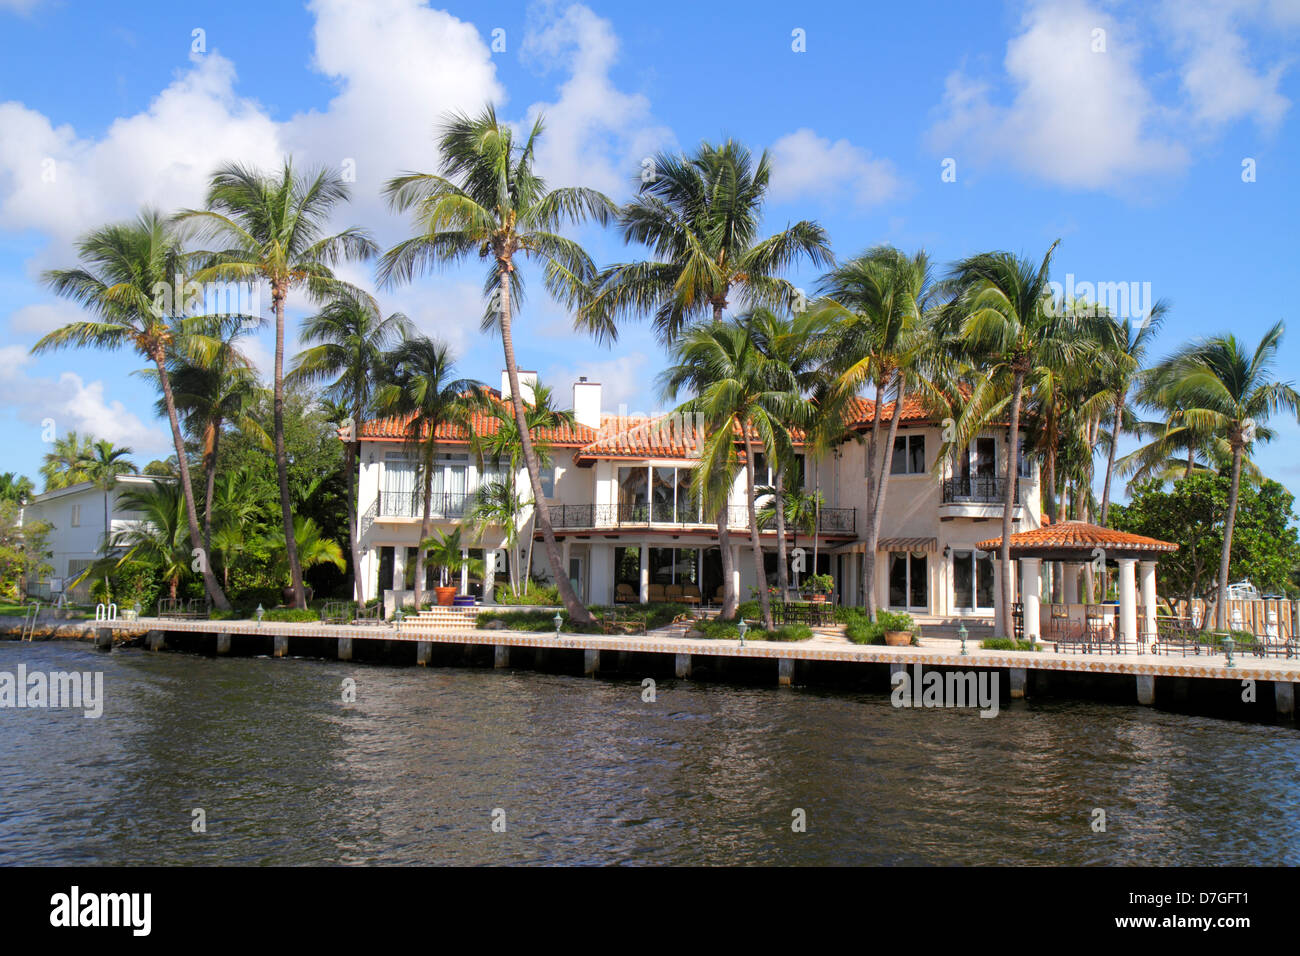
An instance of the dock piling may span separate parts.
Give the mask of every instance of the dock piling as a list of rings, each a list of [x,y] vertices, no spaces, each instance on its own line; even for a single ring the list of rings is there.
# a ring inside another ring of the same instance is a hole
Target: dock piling
[[[218,633],[216,637],[216,654],[224,656],[231,654],[232,642],[232,635],[229,633]]]
[[[101,628],[96,631],[95,647],[98,649],[111,649],[113,642],[111,628]]]
[[[778,686],[783,687],[787,687],[791,686],[793,678],[795,660],[786,658],[788,659],[779,659],[778,664]]]
[[[1155,697],[1155,679],[1154,675],[1144,675],[1138,674],[1136,678],[1137,699],[1139,704],[1145,706],[1153,706]]]
[[[597,649],[588,649],[584,651],[584,676],[596,676],[600,670],[600,651]]]
[[[1274,681],[1274,696],[1276,713],[1280,716],[1294,716],[1294,683],[1289,681]]]
[[[152,630],[147,633],[147,645],[150,651],[161,651],[166,649],[165,635],[163,631]]]
[[[688,654],[679,653],[675,655],[675,674],[678,679],[687,679],[691,677],[692,671],[692,656]]]
[[[509,645],[494,645],[494,668],[509,668],[510,649]]]
[[[274,657],[281,658],[287,656],[288,652],[288,635],[276,635],[274,638]]]
[[[427,666],[431,663],[433,650],[433,641],[417,641],[417,664],[420,666]]]
[[[337,639],[337,659],[341,661],[351,661],[353,657],[353,639],[350,637],[341,637]]]
[[[1010,668],[1009,673],[1010,699],[1022,699],[1026,696],[1027,674],[1027,669],[1023,668]]]

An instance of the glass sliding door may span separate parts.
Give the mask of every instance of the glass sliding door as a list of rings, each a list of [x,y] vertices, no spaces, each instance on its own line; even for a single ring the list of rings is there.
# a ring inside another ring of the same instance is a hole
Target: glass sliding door
[[[928,564],[927,555],[923,552],[890,552],[888,567],[889,595],[889,605],[894,608],[918,611],[925,611],[929,610],[928,598]]]
[[[973,611],[980,610],[992,610],[994,605],[994,563],[992,555],[985,552],[953,551],[954,606],[959,610]]]
[[[675,468],[659,466],[651,469],[651,521],[670,523],[676,521],[675,497],[676,487]]]
[[[624,467],[618,469],[618,517],[620,522],[646,522],[649,516],[648,499],[648,470],[646,466]]]

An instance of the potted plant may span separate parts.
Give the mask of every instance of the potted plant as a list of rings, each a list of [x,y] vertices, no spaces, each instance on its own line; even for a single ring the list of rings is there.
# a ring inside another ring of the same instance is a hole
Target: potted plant
[[[882,611],[877,615],[877,621],[884,629],[885,643],[890,646],[909,646],[912,642],[914,630],[914,624],[911,616],[905,613]]]
[[[459,575],[462,568],[466,566],[470,575],[482,576],[484,572],[484,561],[464,557],[460,526],[440,533],[423,540],[419,546],[425,548],[428,565],[438,573],[440,583],[433,588],[439,606],[452,606],[458,587],[449,583],[453,574]]]
[[[810,592],[810,598],[813,602],[824,603],[829,599],[833,589],[833,577],[828,573],[826,574],[812,574],[805,578],[805,587]]]

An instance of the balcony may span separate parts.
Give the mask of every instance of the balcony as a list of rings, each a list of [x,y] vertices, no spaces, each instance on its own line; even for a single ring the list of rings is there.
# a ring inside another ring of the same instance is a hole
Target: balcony
[[[941,519],[962,518],[988,519],[1001,517],[1008,479],[1004,476],[966,476],[943,479],[939,515]],[[1013,515],[1019,513],[1022,503],[1020,499],[1020,479],[1013,479]]]
[[[704,518],[697,509],[678,508],[665,504],[605,504],[549,505],[549,514],[554,530],[564,530],[666,527],[708,529],[717,527],[717,521]],[[818,533],[852,535],[856,530],[856,508],[825,508],[819,514]],[[727,507],[727,525],[730,530],[747,531],[749,527],[748,510],[745,505]],[[776,527],[773,520],[760,524],[760,530],[771,531]]]
[[[380,491],[373,507],[373,519],[404,518],[423,519],[424,495],[420,492],[384,492]],[[472,494],[443,492],[437,492],[430,497],[430,513],[432,518],[458,520],[463,517],[471,510],[476,496]]]

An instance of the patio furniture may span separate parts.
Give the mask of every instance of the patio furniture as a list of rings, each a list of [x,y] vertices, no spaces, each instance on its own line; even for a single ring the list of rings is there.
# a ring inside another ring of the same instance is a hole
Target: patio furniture
[[[1022,602],[1015,602],[1012,607],[1014,638],[1018,641],[1023,640],[1024,636],[1024,606]]]
[[[626,583],[620,583],[616,586],[615,597],[615,603],[638,603],[638,596],[632,587]]]
[[[697,607],[702,601],[700,589],[694,584],[685,584],[682,589],[681,602]]]
[[[195,620],[209,618],[211,609],[210,602],[205,598],[196,598],[187,600],[175,598],[159,598],[158,603],[158,618]]]
[[[683,586],[679,584],[671,584],[666,586],[665,591],[665,597],[668,602],[673,603],[682,603],[684,592]]]
[[[652,603],[661,603],[665,602],[666,598],[665,586],[657,583],[651,583],[648,587],[648,600]]]
[[[712,601],[713,604],[721,605],[725,598],[725,585],[721,585],[715,591]]]
[[[355,623],[359,625],[380,625],[383,623],[382,612],[382,606],[377,603],[367,607],[358,607],[355,612]]]
[[[322,607],[320,613],[320,621],[325,624],[337,624],[341,625],[351,623],[353,619],[353,601],[328,601]]]

